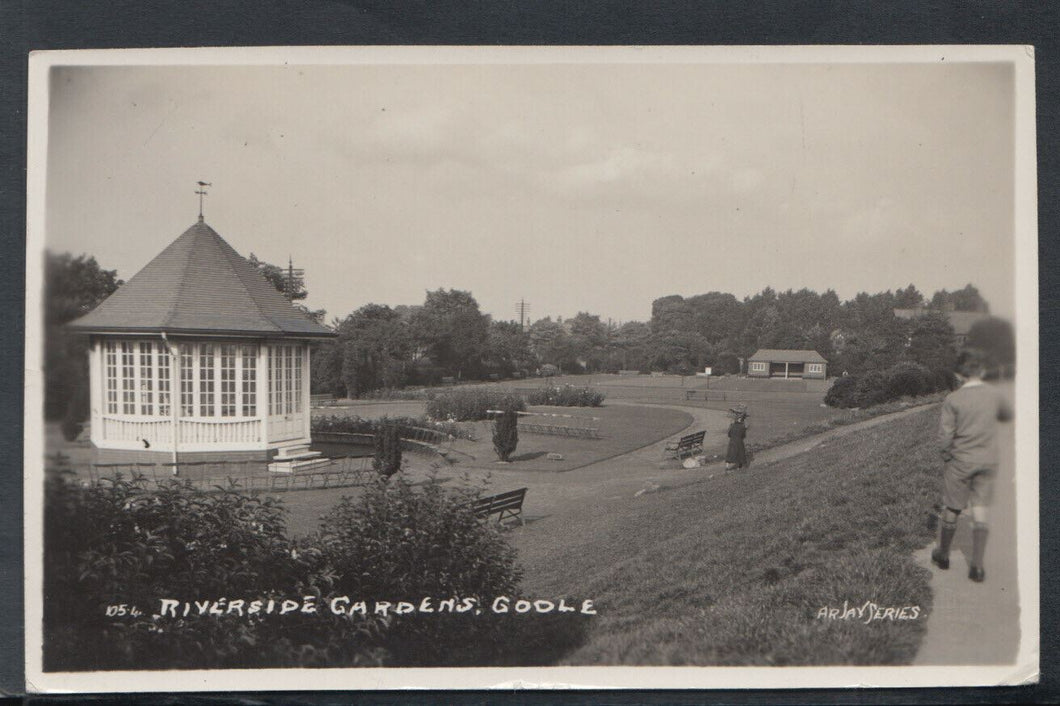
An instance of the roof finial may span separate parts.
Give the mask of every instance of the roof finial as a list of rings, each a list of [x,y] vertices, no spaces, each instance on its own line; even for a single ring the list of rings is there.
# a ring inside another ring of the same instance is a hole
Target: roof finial
[[[203,213],[203,197],[208,194],[204,188],[213,184],[202,181],[197,182],[200,188],[195,193],[199,195],[199,221],[201,224],[204,220]]]

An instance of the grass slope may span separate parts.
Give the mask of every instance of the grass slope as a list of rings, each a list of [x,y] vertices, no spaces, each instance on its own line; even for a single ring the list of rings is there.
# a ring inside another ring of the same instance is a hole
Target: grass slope
[[[938,494],[939,467],[933,444],[937,411],[927,410],[830,442],[789,460],[671,490],[589,507],[580,516],[527,528],[517,541],[526,571],[524,590],[529,595],[575,595],[594,599],[600,612],[584,644],[563,659],[568,664],[745,665],[906,664],[914,659],[930,608],[929,573],[912,562],[912,552],[932,539],[925,520]],[[883,607],[920,606],[920,619],[902,621],[818,620],[820,607],[843,607],[844,601],[857,607],[869,600]]]

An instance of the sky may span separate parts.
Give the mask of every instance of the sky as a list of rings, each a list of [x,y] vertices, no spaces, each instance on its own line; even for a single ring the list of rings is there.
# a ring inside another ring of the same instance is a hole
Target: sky
[[[82,66],[51,69],[46,198],[46,246],[56,252],[88,253],[126,280],[197,220],[196,180],[211,182],[204,217],[240,254],[305,269],[310,307],[340,318],[366,304],[421,304],[428,289],[468,289],[494,319],[517,319],[516,302],[526,300],[531,320],[589,312],[614,321],[648,320],[656,297],[723,291],[742,298],[765,288],[835,290],[841,299],[915,284],[924,294],[976,284],[996,314],[1012,316],[1014,304],[1014,77],[1011,65],[986,63],[851,64],[600,63],[224,66]]]

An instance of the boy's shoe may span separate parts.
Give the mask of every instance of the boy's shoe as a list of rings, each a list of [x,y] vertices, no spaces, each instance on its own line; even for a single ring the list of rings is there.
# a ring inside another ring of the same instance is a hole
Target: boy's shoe
[[[949,566],[949,558],[943,556],[940,549],[936,547],[931,553],[931,561],[942,570],[948,570]]]
[[[968,578],[975,582],[983,582],[985,578],[985,572],[983,567],[971,566],[969,570]]]

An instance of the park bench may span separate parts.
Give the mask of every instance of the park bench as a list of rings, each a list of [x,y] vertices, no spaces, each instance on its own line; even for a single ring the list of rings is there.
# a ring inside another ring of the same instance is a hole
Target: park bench
[[[716,401],[726,401],[726,394],[723,392],[719,392],[707,390],[687,389],[689,390],[685,390],[685,400],[688,401],[695,400],[697,394],[701,394],[703,401],[709,401],[712,399]]]
[[[701,431],[681,437],[677,443],[671,443],[666,446],[666,451],[670,453],[673,457],[680,459],[702,452],[705,431]]]
[[[337,402],[334,395],[325,393],[326,394],[314,394],[310,396],[310,406],[316,408],[314,407],[334,406]]]
[[[507,518],[517,518],[521,525],[525,524],[522,515],[522,506],[528,488],[524,487],[516,490],[478,499],[474,502],[473,509],[475,515],[481,519],[486,520],[492,515],[496,514],[498,523],[502,523]]]

